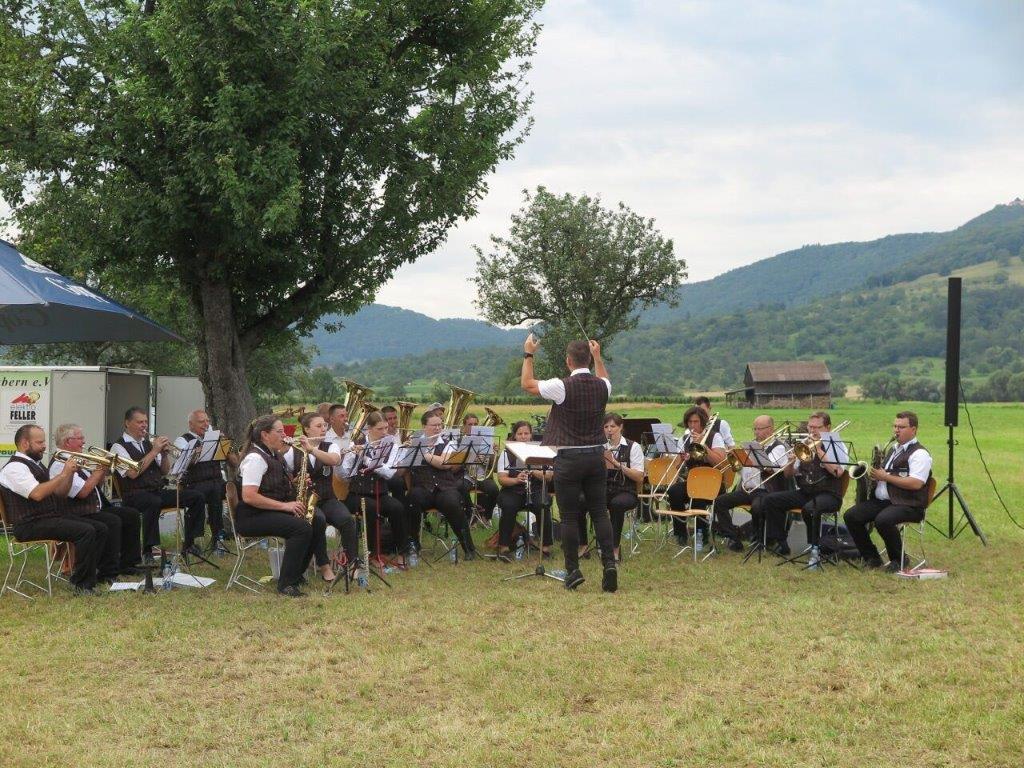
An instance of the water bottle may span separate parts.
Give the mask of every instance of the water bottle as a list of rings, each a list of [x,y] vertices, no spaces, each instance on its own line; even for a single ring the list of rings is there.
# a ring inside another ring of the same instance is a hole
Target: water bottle
[[[567,577],[567,571],[563,569],[555,569],[550,572],[553,577],[563,580]]]
[[[173,586],[173,567],[170,560],[165,560],[162,571],[162,588],[165,592],[171,590]]]
[[[525,543],[524,539],[521,534],[516,540],[515,555],[515,560],[523,560],[525,552]]]
[[[418,566],[419,562],[419,557],[415,545],[410,547],[409,552],[407,558],[407,563],[410,568],[414,568]]]
[[[450,543],[449,553],[449,559],[451,563],[456,563],[458,559],[457,539],[453,538]]]
[[[496,527],[499,525],[500,521],[501,512],[500,508],[496,506],[492,512],[491,521],[492,525]]]
[[[808,563],[808,569],[812,570],[816,570],[820,568],[820,551],[818,546],[812,546]]]
[[[695,551],[699,553],[703,551],[703,535],[702,530],[698,529],[695,536]]]
[[[368,574],[367,569],[361,565],[357,568],[356,575],[356,581],[359,587],[364,589],[368,587]]]

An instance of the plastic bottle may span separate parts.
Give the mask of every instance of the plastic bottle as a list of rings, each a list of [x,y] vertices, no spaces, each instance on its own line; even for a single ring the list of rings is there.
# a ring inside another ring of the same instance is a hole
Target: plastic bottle
[[[359,587],[364,589],[368,587],[368,573],[365,566],[361,565],[357,567],[356,576],[356,581]]]
[[[419,560],[418,553],[415,546],[410,546],[409,552],[407,558],[406,558],[408,566],[411,568],[416,568],[419,564]]]
[[[491,522],[494,527],[498,527],[500,520],[501,512],[500,508],[496,506],[492,512]]]
[[[168,591],[172,589],[173,585],[173,566],[171,561],[165,558],[164,561],[162,571],[162,589]]]
[[[457,541],[454,537],[450,542],[449,555],[449,559],[451,563],[456,563],[458,560],[458,551],[457,547],[458,545]]]
[[[702,552],[704,547],[703,546],[703,534],[702,530],[698,529],[695,536],[695,552]]]
[[[523,560],[525,553],[525,543],[524,539],[522,535],[517,538],[515,545],[515,560]]]
[[[820,569],[820,551],[818,546],[812,546],[808,563],[808,569],[812,570],[816,570]]]

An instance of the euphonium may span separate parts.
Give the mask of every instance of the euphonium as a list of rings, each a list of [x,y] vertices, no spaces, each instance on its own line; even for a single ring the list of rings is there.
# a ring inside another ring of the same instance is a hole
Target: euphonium
[[[119,467],[135,472],[139,471],[139,463],[128,458],[96,446],[88,446],[87,453],[101,459],[109,460],[111,471],[115,470]]]
[[[449,384],[451,392],[449,400],[445,410],[445,415],[443,423],[443,429],[451,429],[461,424],[464,416],[468,408],[475,396],[475,392]]]
[[[489,407],[484,406],[486,416],[481,426],[497,427],[506,423],[499,414]]]
[[[82,468],[95,471],[101,468],[113,471],[118,465],[132,471],[138,471],[139,467],[138,463],[129,459],[125,459],[114,454],[102,456],[92,452],[75,452],[64,450],[58,450],[53,455],[53,460],[63,462],[74,461]]]

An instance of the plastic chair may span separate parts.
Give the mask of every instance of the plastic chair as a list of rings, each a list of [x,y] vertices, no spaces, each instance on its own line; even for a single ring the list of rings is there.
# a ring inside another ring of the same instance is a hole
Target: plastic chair
[[[709,549],[701,559],[701,563],[717,553],[714,538],[712,522],[712,505],[721,490],[723,477],[722,473],[713,467],[701,466],[690,469],[685,483],[689,502],[686,510],[668,512],[671,516],[694,521],[694,537],[696,533],[696,523],[699,518],[703,518],[708,522],[709,540]],[[693,550],[694,562],[698,561],[697,547],[687,544],[679,549],[674,557],[677,557],[689,549]],[[708,506],[702,509],[694,506],[695,502],[706,502]]]
[[[661,504],[667,504],[668,490],[677,480],[683,465],[681,454],[671,454],[647,459],[645,463],[645,475],[648,491],[638,493],[639,506],[637,510],[638,515],[642,514],[645,506],[651,519],[665,520],[667,510],[661,510]],[[631,548],[632,554],[638,553],[644,530],[638,527],[634,532]],[[671,528],[669,523],[665,529],[658,550],[666,543]]]

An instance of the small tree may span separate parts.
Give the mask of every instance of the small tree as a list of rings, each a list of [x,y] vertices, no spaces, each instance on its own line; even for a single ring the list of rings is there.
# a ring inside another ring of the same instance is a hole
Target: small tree
[[[562,366],[565,342],[581,336],[580,323],[588,335],[606,347],[616,335],[637,325],[640,310],[662,301],[677,304],[676,291],[686,274],[684,261],[674,256],[672,241],[659,235],[653,220],[640,217],[620,202],[615,210],[604,209],[599,198],[558,196],[539,186],[533,195],[524,190],[524,207],[513,216],[508,238],[492,236],[490,255],[477,246],[477,271],[474,280],[480,298],[475,303],[485,318],[497,324],[516,325],[530,321],[543,323],[546,339],[543,346],[547,372],[558,372]]]

